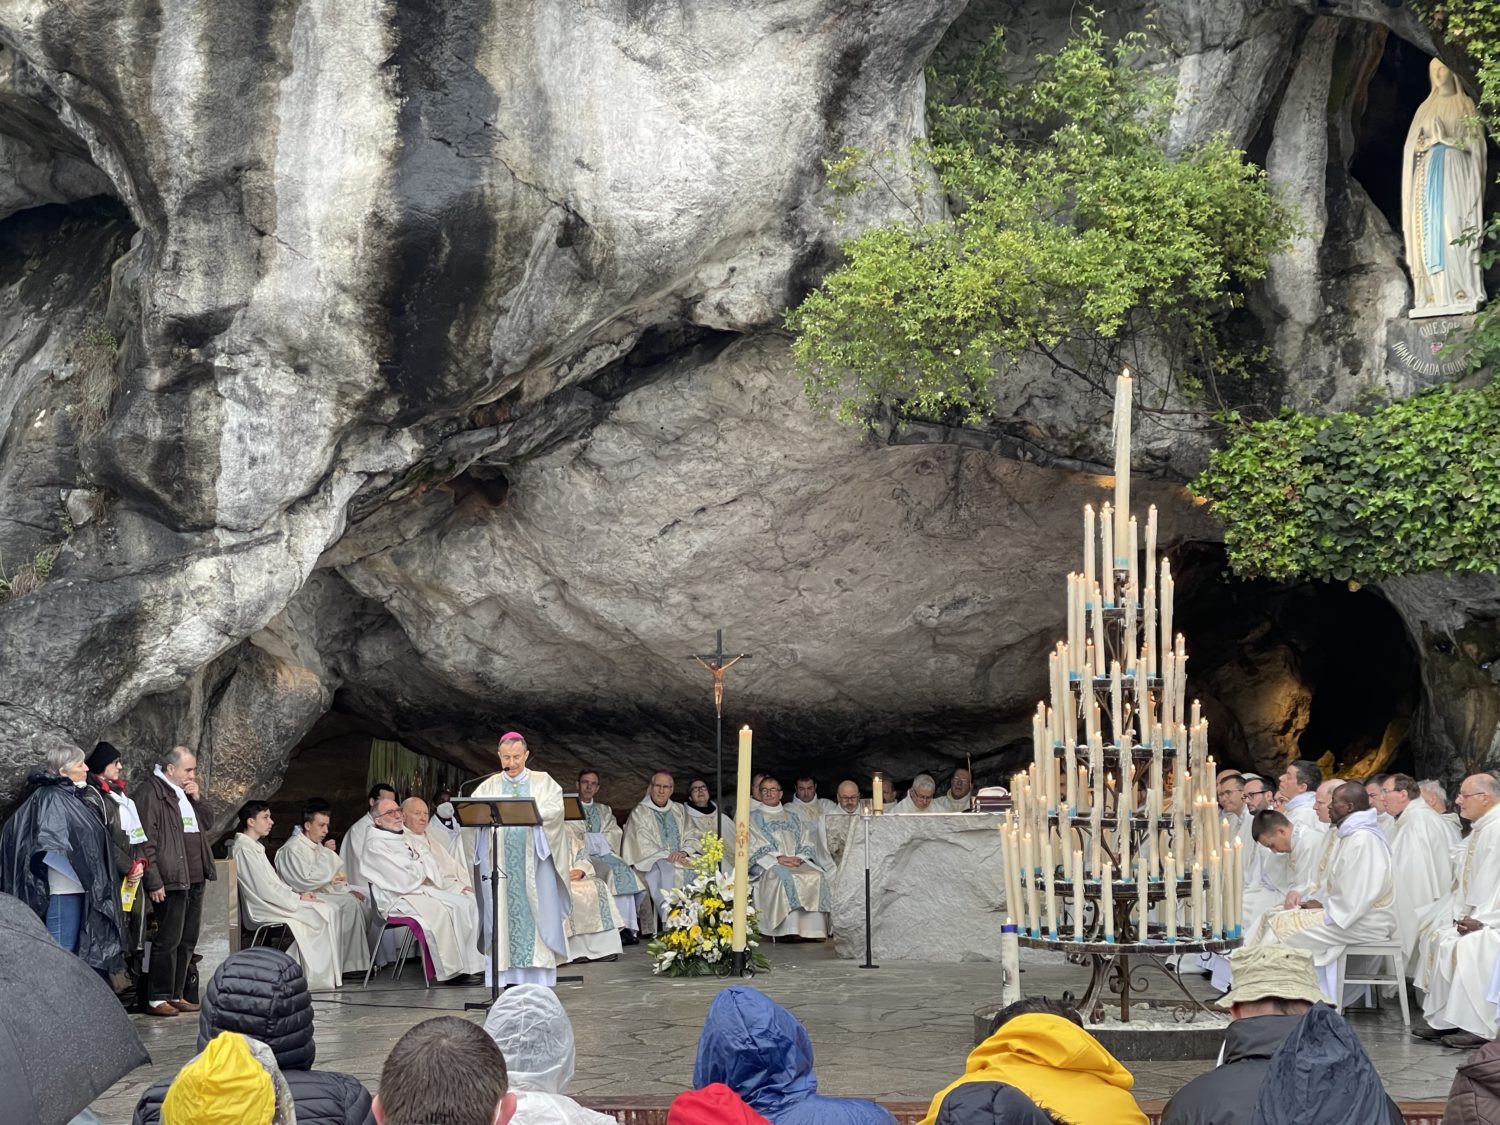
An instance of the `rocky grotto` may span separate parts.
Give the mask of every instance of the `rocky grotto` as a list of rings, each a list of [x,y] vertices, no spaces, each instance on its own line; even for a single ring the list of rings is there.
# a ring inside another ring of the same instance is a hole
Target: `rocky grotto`
[[[0,0],[0,576],[0,793],[49,745],[111,739],[135,764],[177,740],[197,746],[214,810],[274,791],[300,748],[375,735],[477,770],[502,729],[523,728],[551,772],[602,763],[617,804],[657,762],[706,768],[714,731],[707,675],[686,657],[711,645],[716,627],[753,659],[730,673],[726,722],[753,722],[764,765],[819,775],[942,768],[968,757],[993,776],[1026,741],[1077,540],[1076,513],[1108,472],[1110,401],[1078,382],[1014,379],[990,427],[915,426],[864,434],[812,408],[793,369],[782,316],[836,263],[842,239],[898,215],[875,193],[834,206],[822,168],[848,146],[902,149],[925,131],[926,66],[1005,24],[1018,64],[1062,42],[1076,6],[999,0],[690,0],[498,5],[484,0],[276,0],[254,5],[132,0]],[[1415,362],[1398,218],[1400,141],[1440,46],[1405,8],[1376,0],[1167,0],[1110,6],[1109,30],[1150,26],[1180,87],[1168,142],[1185,145],[1223,128],[1301,208],[1301,233],[1249,295],[1244,324],[1279,374],[1273,402],[1319,412],[1410,393],[1453,373]],[[1351,767],[1393,762],[1451,781],[1491,752],[1500,731],[1500,582],[1420,575],[1369,587],[1229,580],[1218,525],[1184,487],[1204,465],[1212,434],[1146,417],[1137,424],[1137,495],[1158,505],[1192,648],[1192,691],[1203,699],[1220,761],[1268,768],[1296,751]]]

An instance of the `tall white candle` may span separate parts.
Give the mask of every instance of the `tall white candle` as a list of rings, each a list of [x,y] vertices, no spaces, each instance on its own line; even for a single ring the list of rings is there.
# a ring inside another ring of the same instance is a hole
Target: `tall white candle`
[[[1210,852],[1208,870],[1208,897],[1209,926],[1214,940],[1223,939],[1223,930],[1221,861],[1219,853],[1216,849]]]
[[[1171,575],[1170,559],[1162,558],[1160,566],[1161,573],[1158,586],[1159,600],[1158,610],[1160,615],[1159,652],[1163,655],[1172,650],[1174,587]]]
[[[1158,514],[1156,506],[1152,504],[1148,508],[1145,544],[1145,573],[1148,586],[1154,587],[1157,580],[1156,562],[1158,531]]]
[[[1125,368],[1117,378],[1114,426],[1115,466],[1115,518],[1117,551],[1124,548],[1118,541],[1124,539],[1130,509],[1131,429],[1133,398],[1133,383],[1129,369]],[[1124,560],[1117,555],[1115,566],[1124,566]]]
[[[1163,912],[1167,941],[1172,942],[1176,940],[1178,901],[1176,864],[1172,853],[1167,851],[1164,861],[1164,882],[1166,893],[1163,908]]]
[[[1106,650],[1103,613],[1101,609],[1103,596],[1098,584],[1093,587],[1093,598],[1095,607],[1092,618],[1092,639],[1094,658],[1094,675],[1102,675]]]
[[[1129,749],[1124,749],[1121,757],[1122,785],[1117,803],[1117,811],[1119,868],[1123,878],[1128,878],[1130,871],[1131,837],[1135,786],[1135,772],[1133,754]]]
[[[1112,885],[1113,877],[1113,869],[1107,860],[1102,868],[1101,889],[1101,900],[1103,912],[1105,940],[1112,942],[1114,938],[1113,893]]]
[[[1039,905],[1035,877],[1035,864],[1033,860],[1033,838],[1029,830],[1025,830],[1022,835],[1021,848],[1023,871],[1023,889],[1026,905],[1026,920],[1028,931],[1033,937],[1039,936]]]
[[[1101,517],[1101,530],[1104,565],[1100,576],[1103,590],[1103,604],[1110,607],[1115,603],[1114,568],[1114,526],[1113,513],[1110,505],[1107,501],[1103,506]]]
[[[1157,654],[1155,633],[1156,625],[1156,589],[1154,585],[1147,585],[1144,598],[1144,610],[1142,626],[1145,673],[1146,677],[1154,677],[1157,673]]]
[[[1111,662],[1111,684],[1110,693],[1111,704],[1112,740],[1117,747],[1122,749],[1128,740],[1124,729],[1123,718],[1123,698],[1122,669],[1119,659]]]
[[[1066,741],[1064,763],[1066,782],[1066,791],[1064,815],[1076,815],[1078,798],[1076,768],[1076,730],[1073,735]]]
[[[1192,940],[1200,940],[1203,933],[1203,920],[1202,865],[1196,861],[1192,864],[1190,877],[1191,881],[1190,914],[1192,933]]]
[[[732,913],[731,949],[735,952],[743,952],[747,946],[748,865],[751,766],[752,752],[752,730],[746,725],[739,731],[736,789],[735,840],[733,874],[734,898]]]
[[[1233,840],[1232,857],[1232,873],[1229,881],[1231,897],[1233,904],[1230,914],[1230,923],[1234,936],[1239,936],[1243,921],[1244,864],[1243,851],[1243,841],[1237,837]]]
[[[1134,515],[1130,515],[1128,521],[1126,556],[1128,565],[1128,582],[1132,588],[1139,590],[1139,578],[1137,548],[1139,534],[1137,520]]]
[[[1086,593],[1091,594],[1096,582],[1096,563],[1098,548],[1096,537],[1096,521],[1094,507],[1090,504],[1084,508],[1084,581]]]
[[[1084,906],[1085,902],[1084,881],[1084,859],[1082,850],[1075,850],[1073,857],[1073,906],[1074,940],[1082,942],[1084,938]]]
[[[1054,868],[1051,855],[1051,840],[1049,835],[1047,839],[1047,847],[1043,859],[1042,867],[1046,912],[1046,928],[1049,939],[1057,940],[1057,903],[1054,884]]]

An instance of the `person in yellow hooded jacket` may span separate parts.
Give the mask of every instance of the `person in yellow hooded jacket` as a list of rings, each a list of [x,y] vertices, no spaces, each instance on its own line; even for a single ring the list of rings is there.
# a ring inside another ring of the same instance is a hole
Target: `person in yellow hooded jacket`
[[[1084,1028],[1075,1010],[1042,997],[1019,1001],[998,1012],[990,1036],[969,1054],[963,1075],[935,1095],[920,1125],[934,1125],[945,1096],[961,1085],[978,1082],[999,1083],[1016,1088],[1056,1120],[1067,1125],[1147,1125],[1148,1120],[1131,1093],[1135,1081],[1129,1071]]]

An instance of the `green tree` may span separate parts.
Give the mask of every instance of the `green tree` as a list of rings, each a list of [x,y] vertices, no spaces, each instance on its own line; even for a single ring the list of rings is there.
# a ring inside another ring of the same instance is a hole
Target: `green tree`
[[[811,399],[851,422],[867,421],[874,404],[896,404],[909,415],[980,420],[994,412],[992,382],[1027,355],[1043,356],[1073,375],[1104,387],[1132,339],[1145,332],[1174,360],[1171,370],[1141,372],[1160,387],[1234,364],[1236,356],[1221,346],[1220,319],[1240,302],[1243,282],[1264,276],[1270,256],[1289,243],[1292,217],[1269,189],[1263,173],[1222,137],[1173,153],[1163,145],[1174,89],[1145,68],[1145,38],[1135,33],[1111,45],[1093,22],[1087,22],[1058,53],[1039,59],[1033,77],[1013,84],[1004,80],[1002,35],[953,72],[930,74],[931,138],[915,155],[910,180],[916,190],[935,182],[944,197],[947,217],[874,228],[844,245],[844,263],[787,315],[797,361]],[[837,184],[870,191],[878,178],[866,153],[850,153],[829,171]]]

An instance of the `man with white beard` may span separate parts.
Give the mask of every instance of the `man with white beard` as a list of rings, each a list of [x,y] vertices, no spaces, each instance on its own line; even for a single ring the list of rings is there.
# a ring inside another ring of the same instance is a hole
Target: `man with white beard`
[[[906,796],[892,807],[886,809],[887,814],[930,814],[940,811],[934,807],[936,783],[931,774],[921,773],[914,778]]]
[[[1500,814],[1494,811],[1500,800],[1500,781],[1491,773],[1476,773],[1463,781],[1456,802],[1460,813],[1473,827],[1458,858],[1458,882],[1453,892],[1433,905],[1425,917],[1414,984],[1425,993],[1423,1011],[1429,1027],[1412,1032],[1419,1038],[1437,1041],[1448,1047],[1476,1047],[1497,1036],[1496,1007],[1491,996],[1500,957]]]
[[[474,896],[445,892],[436,882],[404,830],[404,819],[400,808],[392,798],[381,798],[376,804],[372,830],[364,835],[359,852],[359,867],[374,891],[376,907],[384,917],[396,914],[413,917],[423,929],[436,980],[464,978],[473,983],[481,982],[485,961],[479,950],[480,921]]]
[[[835,869],[841,865],[853,841],[859,838],[863,807],[858,784],[850,779],[840,783],[836,791],[837,801],[836,808],[818,821],[818,848],[830,861]]]
[[[1395,883],[1397,934],[1404,951],[1408,978],[1415,974],[1420,919],[1438,900],[1447,898],[1456,881],[1452,859],[1453,847],[1449,825],[1421,798],[1417,781],[1408,775],[1399,773],[1387,776],[1382,783],[1385,805],[1396,821],[1392,849]]]
[[[666,914],[665,896],[667,891],[686,884],[691,878],[687,819],[682,806],[670,798],[675,784],[673,776],[665,770],[652,774],[646,793],[627,819],[622,840],[622,857],[644,879],[649,890],[654,928],[658,931]]]
[[[1393,871],[1389,843],[1377,827],[1365,788],[1357,782],[1342,783],[1333,793],[1329,809],[1336,840],[1312,896],[1291,891],[1285,908],[1267,913],[1245,944],[1284,944],[1311,951],[1324,994],[1332,998],[1336,963],[1348,946],[1392,940],[1395,928]]]
[[[749,818],[750,837],[748,863],[761,934],[768,937],[794,937],[817,940],[827,938],[830,900],[826,877],[817,865],[812,841],[804,835],[801,820],[781,805],[782,789],[776,778],[769,776],[762,780],[758,802],[752,806]]]
[[[357,969],[362,970],[368,965],[370,935],[374,915],[372,905],[367,901],[368,887],[352,887],[348,881],[344,863],[337,851],[327,845],[330,826],[330,807],[327,801],[314,798],[305,803],[302,819],[302,831],[293,835],[277,850],[274,860],[275,870],[286,884],[300,893],[310,893],[339,911],[344,931],[360,935],[365,945],[366,959]],[[356,971],[345,965],[344,972]]]

